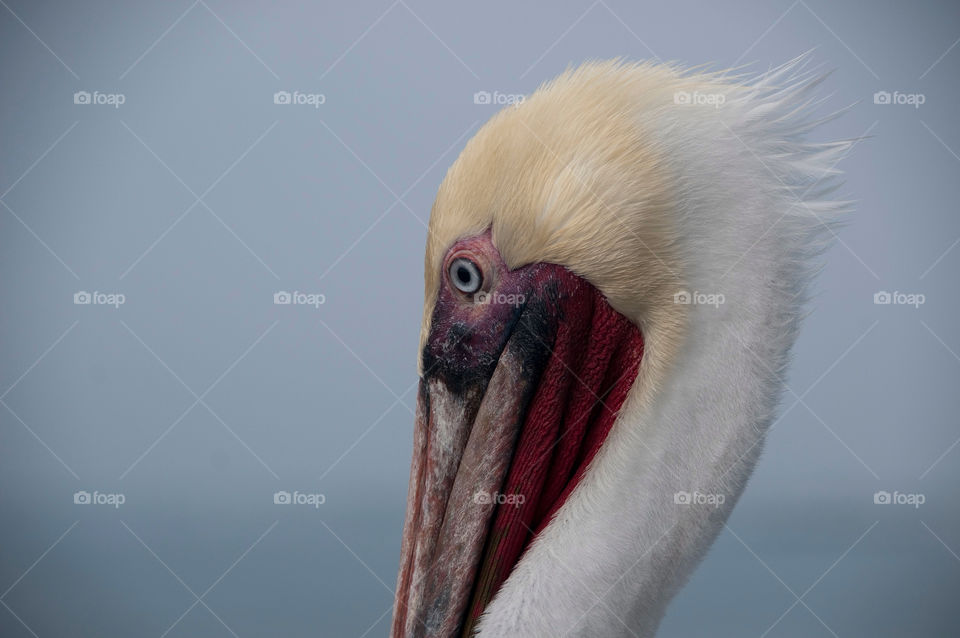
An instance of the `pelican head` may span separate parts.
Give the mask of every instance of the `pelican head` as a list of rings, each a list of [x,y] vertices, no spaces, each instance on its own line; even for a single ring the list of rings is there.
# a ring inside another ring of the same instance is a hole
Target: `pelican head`
[[[804,74],[802,58],[755,78],[687,72],[672,66],[607,62],[585,64],[542,86],[523,103],[500,110],[471,140],[446,175],[431,211],[425,261],[425,300],[420,342],[418,409],[392,632],[393,637],[469,637],[652,636],[670,601],[720,531],[753,469],[782,388],[781,375],[796,335],[813,257],[823,247],[822,232],[845,204],[827,199],[835,165],[850,143],[810,144],[802,140],[813,125],[810,94],[823,76]]]

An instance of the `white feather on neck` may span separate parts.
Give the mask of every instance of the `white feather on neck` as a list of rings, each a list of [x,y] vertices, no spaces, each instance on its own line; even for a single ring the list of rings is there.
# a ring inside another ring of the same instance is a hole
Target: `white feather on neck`
[[[721,107],[689,105],[641,114],[646,128],[657,136],[679,195],[675,215],[678,248],[688,293],[723,294],[722,305],[689,305],[683,338],[651,401],[641,374],[604,445],[585,476],[554,519],[527,550],[479,622],[480,638],[653,636],[669,602],[722,529],[759,456],[764,432],[773,419],[782,386],[781,377],[796,335],[815,255],[823,248],[826,226],[847,204],[826,200],[834,166],[852,142],[808,145],[801,138],[818,123],[809,119],[809,94],[824,76],[799,76],[806,55],[747,84],[728,84]],[[725,495],[723,505],[677,505],[676,492]]]

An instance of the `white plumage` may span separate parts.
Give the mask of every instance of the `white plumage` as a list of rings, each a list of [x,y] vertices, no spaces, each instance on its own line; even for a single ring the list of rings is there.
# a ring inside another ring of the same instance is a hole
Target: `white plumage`
[[[441,185],[431,218],[426,261],[426,298],[422,341],[429,331],[443,254],[455,240],[491,229],[494,242],[510,268],[543,261],[564,265],[596,286],[618,310],[642,328],[646,349],[639,375],[611,433],[580,484],[520,560],[481,618],[478,635],[485,638],[653,636],[668,604],[722,528],[760,454],[764,432],[773,419],[790,350],[797,333],[814,258],[830,237],[829,224],[847,205],[828,198],[836,164],[852,142],[809,144],[803,138],[814,126],[812,92],[824,76],[802,73],[806,55],[754,79],[686,72],[671,66],[610,62],[585,64],[544,86],[519,107],[502,110],[470,142]],[[719,495],[706,505],[677,503],[677,493]]]

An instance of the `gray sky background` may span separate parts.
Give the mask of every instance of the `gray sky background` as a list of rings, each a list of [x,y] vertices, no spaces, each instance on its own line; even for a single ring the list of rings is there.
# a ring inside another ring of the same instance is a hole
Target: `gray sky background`
[[[811,314],[796,348],[784,404],[756,473],[723,534],[666,615],[661,636],[947,636],[960,632],[960,519],[956,504],[960,465],[958,312],[960,129],[957,125],[960,5],[949,2],[680,2],[447,3],[404,0],[371,3],[121,2],[56,3],[2,0],[0,9],[0,478],[0,636],[384,636],[388,629],[410,453],[425,225],[437,186],[464,143],[496,109],[473,103],[474,92],[528,93],[572,63],[619,56],[766,69],[815,47],[814,62],[836,70],[824,86],[828,109],[856,105],[818,133],[819,140],[869,135],[846,162],[846,194],[859,202],[818,280]],[[274,505],[277,490],[325,494],[321,507]],[[873,504],[877,490],[925,495],[921,507]],[[73,504],[77,491],[124,494],[123,506]],[[873,304],[879,290],[925,295],[921,306]],[[325,295],[321,306],[273,304],[280,290]],[[78,291],[124,295],[121,306],[73,303]],[[324,95],[323,105],[273,103],[277,91]],[[876,91],[923,95],[923,105],[873,103]],[[122,94],[123,105],[73,103],[80,90],[109,103]]]

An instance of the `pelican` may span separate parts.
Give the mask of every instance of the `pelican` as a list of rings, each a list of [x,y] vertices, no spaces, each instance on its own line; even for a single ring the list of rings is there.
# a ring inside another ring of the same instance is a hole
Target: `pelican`
[[[832,198],[839,160],[853,142],[809,143],[806,136],[818,123],[814,93],[825,74],[805,70],[807,55],[754,77],[650,63],[590,62],[561,74],[517,105],[505,107],[478,131],[446,173],[432,208],[425,257],[425,299],[419,351],[419,391],[392,629],[393,638],[476,636],[491,638],[653,636],[668,605],[724,526],[758,459],[766,430],[774,417],[791,348],[798,331],[807,288],[836,217],[849,206]]]

